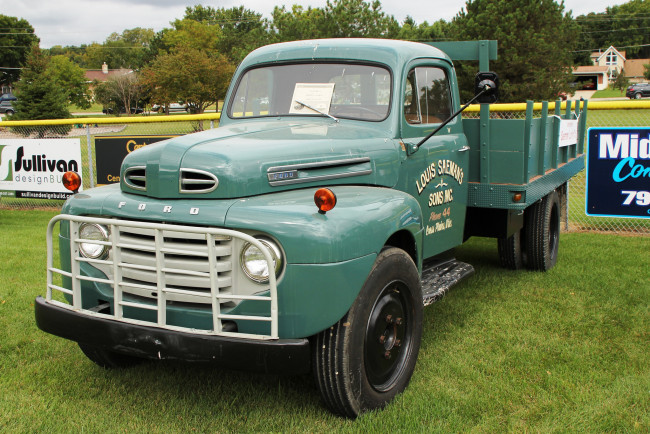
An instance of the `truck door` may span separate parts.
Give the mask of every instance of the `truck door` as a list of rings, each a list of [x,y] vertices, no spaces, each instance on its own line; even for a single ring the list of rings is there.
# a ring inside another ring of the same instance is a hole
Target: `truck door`
[[[467,202],[467,180],[469,156],[467,140],[463,132],[460,116],[453,120],[440,131],[421,145],[419,149],[406,157],[400,175],[400,184],[404,190],[418,199],[422,210],[424,227],[423,250],[425,259],[445,251],[462,243]],[[452,69],[446,66],[434,65],[432,61],[420,60],[411,64],[404,81],[402,95],[401,138],[405,145],[417,143],[436,128],[454,112],[453,108],[458,106],[458,94],[455,76]]]

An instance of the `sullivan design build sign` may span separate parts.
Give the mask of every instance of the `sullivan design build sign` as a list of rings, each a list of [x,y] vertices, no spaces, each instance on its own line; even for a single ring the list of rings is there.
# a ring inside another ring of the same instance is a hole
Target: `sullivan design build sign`
[[[67,171],[74,171],[81,175],[81,155],[79,139],[9,139],[0,141],[0,195],[22,198],[53,199],[64,199],[73,194],[62,186],[62,176]]]
[[[650,218],[650,128],[589,128],[588,135],[587,188],[586,215],[643,218]]]

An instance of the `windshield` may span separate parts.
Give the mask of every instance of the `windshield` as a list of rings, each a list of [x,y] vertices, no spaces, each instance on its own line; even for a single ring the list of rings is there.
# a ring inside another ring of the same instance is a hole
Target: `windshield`
[[[323,116],[327,114],[337,118],[380,121],[387,117],[391,98],[391,77],[388,69],[373,65],[341,63],[304,63],[298,64],[269,66],[252,69],[245,73],[238,84],[228,111],[230,118],[242,118],[266,116]]]

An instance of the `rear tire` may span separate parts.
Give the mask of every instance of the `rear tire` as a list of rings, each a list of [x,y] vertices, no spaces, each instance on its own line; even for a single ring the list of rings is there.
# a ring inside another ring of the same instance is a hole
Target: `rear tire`
[[[508,238],[498,238],[498,246],[499,260],[502,267],[513,270],[518,270],[524,268],[525,264],[525,248],[524,246],[525,238],[523,234],[525,230],[521,229]]]
[[[642,94],[640,93],[635,93],[634,96],[635,99],[640,99],[642,98]]]
[[[144,360],[143,359],[136,357],[118,353],[95,346],[78,343],[79,347],[86,357],[99,366],[105,369],[119,369],[131,367],[140,363]]]
[[[561,211],[559,198],[557,192],[554,191],[531,206],[526,212],[526,241],[527,263],[528,268],[532,270],[543,271],[550,270],[556,264],[558,254],[560,231],[560,217]]]
[[[362,412],[383,407],[406,388],[413,372],[419,349],[422,330],[422,295],[417,268],[408,254],[397,248],[387,248],[380,253],[362,289],[346,315],[336,324],[316,336],[313,353],[313,370],[322,399],[331,411],[343,417],[355,418]]]

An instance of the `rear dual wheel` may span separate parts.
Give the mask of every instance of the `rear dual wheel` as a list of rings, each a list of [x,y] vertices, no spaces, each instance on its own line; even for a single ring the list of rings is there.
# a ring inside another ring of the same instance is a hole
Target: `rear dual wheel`
[[[388,248],[380,253],[360,293],[348,312],[339,322],[316,336],[313,354],[313,370],[322,399],[330,410],[341,416],[355,418],[362,412],[383,407],[406,388],[413,372],[418,354],[422,330],[422,298],[418,271],[410,256],[400,249]]]
[[[560,217],[561,209],[558,193],[554,191],[526,209],[524,227],[508,238],[499,238],[498,243],[498,249],[500,262],[503,267],[516,270],[525,267],[532,270],[541,271],[550,270],[556,263],[558,253],[561,221]]]

